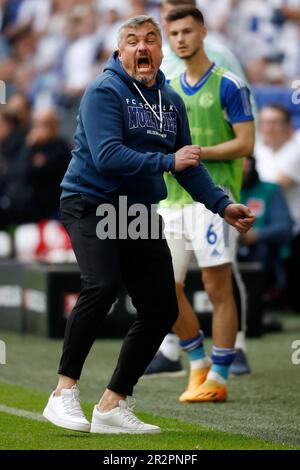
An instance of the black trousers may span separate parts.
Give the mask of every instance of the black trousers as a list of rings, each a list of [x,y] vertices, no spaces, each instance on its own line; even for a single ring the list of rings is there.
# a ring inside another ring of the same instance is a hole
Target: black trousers
[[[158,349],[164,337],[170,330],[177,318],[178,311],[171,255],[166,242],[162,237],[158,239],[99,239],[96,234],[96,227],[100,219],[96,214],[96,209],[100,201],[92,200],[88,195],[78,195],[61,201],[61,219],[69,234],[76,257],[81,271],[82,289],[74,309],[67,322],[62,355],[58,373],[75,379],[79,379],[86,358],[94,341],[98,326],[106,316],[115,300],[120,282],[124,284],[137,311],[137,317],[124,340],[115,370],[108,385],[110,390],[126,395],[131,395],[134,387]]]

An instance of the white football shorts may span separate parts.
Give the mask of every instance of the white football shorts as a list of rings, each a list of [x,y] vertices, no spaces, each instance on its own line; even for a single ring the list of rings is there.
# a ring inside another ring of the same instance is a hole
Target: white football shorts
[[[224,219],[205,208],[203,204],[196,202],[192,204],[188,204],[182,208],[160,208],[158,211],[163,218],[165,226],[164,230],[167,241],[171,251],[176,282],[183,283],[193,254],[195,255],[199,268],[212,267],[235,262],[238,233],[235,228],[226,223]]]

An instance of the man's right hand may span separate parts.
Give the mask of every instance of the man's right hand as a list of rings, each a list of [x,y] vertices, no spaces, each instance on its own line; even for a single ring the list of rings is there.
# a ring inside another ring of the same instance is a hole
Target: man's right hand
[[[201,149],[199,146],[195,145],[189,145],[182,148],[175,153],[175,171],[178,172],[182,171],[187,168],[190,167],[198,167],[201,159]]]

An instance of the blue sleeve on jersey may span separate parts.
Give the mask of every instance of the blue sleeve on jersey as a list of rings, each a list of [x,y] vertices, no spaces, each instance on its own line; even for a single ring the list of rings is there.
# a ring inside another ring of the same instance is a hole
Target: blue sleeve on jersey
[[[250,121],[254,120],[254,118],[250,101],[250,91],[248,87],[237,77],[233,75],[228,76],[224,75],[221,81],[221,101],[222,107],[225,111],[231,124],[235,124],[241,122]]]

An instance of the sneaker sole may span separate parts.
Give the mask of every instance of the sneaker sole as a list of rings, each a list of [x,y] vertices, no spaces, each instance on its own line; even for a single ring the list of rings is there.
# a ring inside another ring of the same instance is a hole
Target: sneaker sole
[[[188,398],[184,403],[212,403],[223,402],[227,401],[227,392],[225,393],[218,395],[220,396],[212,397],[206,397],[208,398],[202,397],[198,397],[196,396]]]
[[[173,378],[184,377],[187,375],[187,371],[185,370],[180,370],[182,371],[170,372],[162,372],[150,374],[145,374],[140,378],[164,378],[162,377],[169,378]]]
[[[216,399],[212,399],[206,400],[208,399],[190,399],[181,403],[223,403],[227,401],[227,397],[223,397],[225,398]]]
[[[110,426],[103,425],[99,426],[93,426],[93,424],[92,423],[90,431],[91,433],[110,434],[125,434],[123,433],[130,434],[154,434],[161,433],[161,429],[160,428],[156,429],[146,430],[135,430],[127,428],[121,428]]]
[[[56,426],[75,431],[84,432],[90,432],[90,425],[80,424],[75,424],[56,418],[58,417],[54,414],[52,412],[48,407],[46,407],[43,412],[43,416],[50,422]]]

